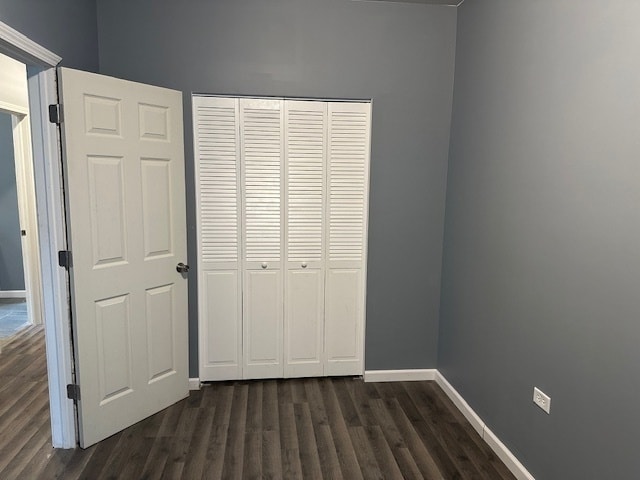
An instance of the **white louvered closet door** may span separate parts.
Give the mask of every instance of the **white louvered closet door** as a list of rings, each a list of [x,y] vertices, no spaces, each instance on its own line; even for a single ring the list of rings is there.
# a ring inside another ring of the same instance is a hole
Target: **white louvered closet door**
[[[243,265],[244,269],[243,316],[244,359],[243,378],[271,378],[283,376],[283,202],[284,139],[283,130],[284,116],[282,100],[251,99],[240,99],[240,119],[242,140],[241,152],[243,164],[242,177],[243,199],[242,203],[243,217]]]
[[[284,377],[322,376],[324,372],[323,358],[324,336],[324,243],[323,239],[325,208],[325,171],[327,102],[305,101],[285,101],[285,201],[286,220],[285,225],[286,247],[285,277],[284,366]]]
[[[195,137],[196,181],[198,225],[198,257],[199,347],[200,367],[199,376],[202,381],[237,379],[242,375],[242,283],[240,232],[240,151],[238,99],[193,96],[193,120]]]
[[[363,370],[364,316],[365,299],[366,249],[370,139],[370,103],[350,103],[330,102],[328,106],[328,145],[327,168],[328,178],[327,213],[327,262],[325,304],[325,375],[361,375]]]
[[[370,104],[362,103],[206,97],[193,97],[198,225],[200,379],[213,380],[344,375],[362,375],[363,361],[370,124]]]

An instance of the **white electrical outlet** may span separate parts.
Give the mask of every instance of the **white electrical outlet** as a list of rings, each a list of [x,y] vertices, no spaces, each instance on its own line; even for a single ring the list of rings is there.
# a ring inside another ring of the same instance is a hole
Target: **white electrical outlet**
[[[550,408],[551,398],[536,387],[534,387],[533,400],[534,403],[548,414],[550,414]]]

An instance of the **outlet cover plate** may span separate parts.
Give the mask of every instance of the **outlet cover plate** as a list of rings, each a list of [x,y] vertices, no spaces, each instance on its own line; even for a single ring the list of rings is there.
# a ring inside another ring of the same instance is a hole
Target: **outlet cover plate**
[[[536,387],[534,387],[533,402],[548,414],[550,414],[550,408],[551,398],[543,392]]]

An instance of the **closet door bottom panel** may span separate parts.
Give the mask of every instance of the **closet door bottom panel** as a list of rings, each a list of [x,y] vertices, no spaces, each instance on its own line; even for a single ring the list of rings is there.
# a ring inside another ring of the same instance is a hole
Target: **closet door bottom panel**
[[[244,297],[244,359],[243,378],[250,379],[283,377],[282,347],[283,307],[282,270],[249,270],[245,272]]]

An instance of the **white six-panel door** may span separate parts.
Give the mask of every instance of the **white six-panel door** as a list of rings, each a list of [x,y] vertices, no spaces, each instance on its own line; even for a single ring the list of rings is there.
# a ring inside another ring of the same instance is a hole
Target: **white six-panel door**
[[[60,69],[60,80],[64,117],[62,124],[72,266],[71,270],[76,369],[80,390],[78,405],[80,444],[85,448],[188,396],[187,281],[176,269],[177,263],[186,261],[186,239],[182,96],[180,92],[69,69]]]
[[[233,378],[262,378],[334,375],[359,375],[363,373],[364,308],[366,253],[370,104],[362,103],[209,97],[194,96],[194,120],[199,230],[200,380],[221,380]],[[211,263],[209,258],[225,256],[227,264]]]

